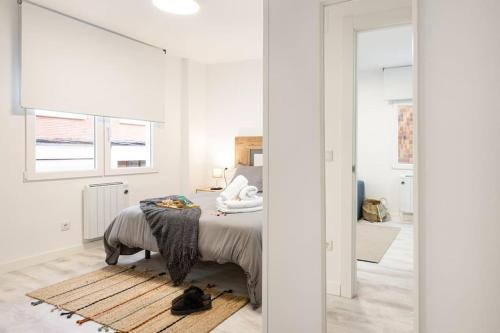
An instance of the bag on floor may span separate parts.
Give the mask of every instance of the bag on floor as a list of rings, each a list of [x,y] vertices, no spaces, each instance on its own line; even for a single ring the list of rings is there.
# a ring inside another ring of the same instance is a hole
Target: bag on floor
[[[383,198],[379,200],[371,199],[367,199],[363,201],[362,211],[364,219],[370,222],[381,222],[385,220],[388,216],[388,211],[386,203],[386,200]]]

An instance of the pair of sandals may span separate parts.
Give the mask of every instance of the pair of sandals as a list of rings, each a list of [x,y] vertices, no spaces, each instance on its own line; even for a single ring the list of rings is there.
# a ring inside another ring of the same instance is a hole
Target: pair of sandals
[[[185,290],[183,294],[175,298],[172,302],[171,313],[174,315],[188,315],[197,312],[208,310],[212,308],[212,300],[210,295],[204,293],[202,289],[192,286]]]

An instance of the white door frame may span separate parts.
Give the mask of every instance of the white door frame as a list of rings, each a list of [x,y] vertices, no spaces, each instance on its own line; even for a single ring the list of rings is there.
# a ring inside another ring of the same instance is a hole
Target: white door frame
[[[356,293],[356,255],[355,250],[356,238],[356,175],[354,171],[356,163],[355,145],[356,125],[356,106],[355,73],[356,37],[358,32],[412,23],[414,31],[413,95],[414,115],[414,177],[415,181],[414,190],[414,227],[415,232],[414,239],[415,313],[416,317],[415,324],[416,332],[418,332],[418,254],[419,250],[418,231],[418,153],[417,145],[418,119],[417,70],[418,66],[417,51],[417,18],[416,14],[417,0],[409,1],[409,6],[402,8],[390,7],[398,0],[380,0],[367,3],[367,11],[361,11],[342,16],[343,21],[341,75],[343,81],[341,86],[342,92],[336,95],[342,100],[334,108],[341,125],[340,144],[333,163],[339,163],[340,173],[340,185],[336,191],[340,202],[340,214],[338,214],[340,229],[339,249],[340,253],[340,295],[346,297],[354,297]],[[322,13],[324,18],[330,6],[350,6],[351,0],[331,0],[322,2]],[[325,72],[325,62],[333,58],[327,56],[324,49],[322,62],[323,68],[323,91],[326,97],[326,83],[330,74]],[[327,25],[331,23],[324,19],[323,46],[327,41]],[[388,10],[383,10],[384,2],[388,4]],[[325,103],[324,112],[331,112],[326,109],[330,106]],[[377,9],[376,5],[383,9]]]

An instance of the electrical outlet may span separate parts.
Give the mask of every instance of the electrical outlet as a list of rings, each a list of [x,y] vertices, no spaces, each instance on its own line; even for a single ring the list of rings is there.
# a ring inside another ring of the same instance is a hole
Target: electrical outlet
[[[70,229],[71,225],[72,224],[68,221],[64,221],[66,222],[62,222],[60,226],[60,230],[63,231],[68,231]]]
[[[329,241],[327,241],[326,244],[326,250],[330,252],[333,251],[333,241],[331,240]]]

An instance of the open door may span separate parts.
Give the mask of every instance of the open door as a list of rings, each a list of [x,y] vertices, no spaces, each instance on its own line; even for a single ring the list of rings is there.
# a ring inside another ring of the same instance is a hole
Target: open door
[[[335,3],[324,7],[324,57],[325,137],[326,163],[325,167],[326,229],[327,253],[326,257],[327,285],[327,294],[338,295],[349,298],[356,297],[356,264],[356,225],[357,219],[356,194],[356,84],[356,38],[357,32],[412,23],[411,0],[385,0],[375,1],[364,0]]]

